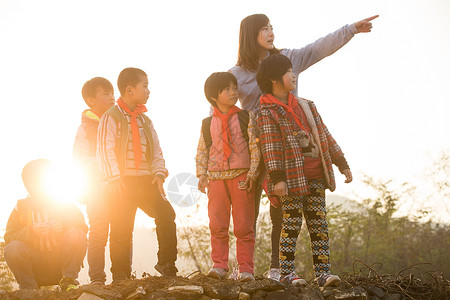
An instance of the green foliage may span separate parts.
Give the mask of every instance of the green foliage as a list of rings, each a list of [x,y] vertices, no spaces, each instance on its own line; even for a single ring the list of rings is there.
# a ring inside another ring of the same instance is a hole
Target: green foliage
[[[178,246],[181,257],[188,259],[192,261],[194,265],[196,270],[206,273],[208,272],[212,265],[212,261],[210,257],[210,253],[211,249],[210,240],[209,227],[206,225],[201,225],[197,226],[184,227],[179,229],[178,236],[179,244]]]
[[[368,177],[364,182],[374,191],[373,196],[365,198],[359,208],[351,211],[344,209],[340,206],[329,205],[327,215],[329,226],[332,272],[337,274],[348,272],[358,271],[358,267],[353,265],[356,258],[375,268],[381,274],[396,274],[400,271],[418,263],[430,263],[429,269],[442,273],[446,278],[450,277],[450,261],[447,256],[450,248],[450,226],[434,223],[430,221],[424,222],[427,211],[418,211],[415,216],[405,217],[396,217],[395,214],[403,197],[410,199],[413,188],[406,183],[396,188],[390,180],[385,181],[375,180]],[[190,249],[185,242],[180,253],[186,257],[195,257],[202,271],[207,272],[212,265],[210,258],[210,241],[209,228],[205,226],[187,228],[181,232],[180,238],[185,240],[189,237],[191,244]],[[269,269],[271,254],[271,220],[268,212],[264,212],[259,215],[256,233],[255,256],[255,274],[260,275]],[[297,245],[296,258],[296,264],[297,272],[309,279],[313,278],[312,258],[308,231],[304,221]],[[235,249],[235,239],[230,230],[230,253],[232,262]],[[262,208],[269,205],[267,199],[263,199]],[[416,268],[417,275],[424,272]],[[415,273],[414,268],[407,272]]]
[[[13,287],[13,283],[15,282],[13,275],[9,269],[6,263],[4,256],[4,249],[6,245],[3,239],[0,239],[0,290],[12,291]]]

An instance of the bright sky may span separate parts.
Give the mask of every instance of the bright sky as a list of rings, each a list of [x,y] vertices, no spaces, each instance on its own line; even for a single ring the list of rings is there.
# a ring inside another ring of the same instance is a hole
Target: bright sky
[[[428,153],[450,148],[450,18],[450,2],[446,0],[310,1],[147,1],[32,1],[0,0],[0,82],[3,94],[4,112],[1,118],[3,145],[0,155],[2,200],[0,206],[0,227],[4,227],[16,200],[26,196],[20,177],[21,170],[28,161],[38,158],[48,158],[58,163],[70,162],[74,137],[85,105],[81,96],[81,87],[90,77],[101,76],[109,79],[115,87],[119,72],[126,67],[139,67],[148,74],[151,93],[147,108],[157,130],[171,176],[184,172],[195,173],[195,156],[202,118],[208,116],[209,106],[203,94],[204,81],[212,72],[229,70],[237,61],[239,23],[246,15],[263,12],[269,16],[275,32],[277,48],[299,48],[347,24],[377,14],[372,33],[358,35],[334,55],[318,63],[299,76],[299,96],[314,100],[325,122],[343,150],[356,178],[362,172],[376,177],[412,181],[417,179],[429,163]],[[358,184],[344,185],[343,175],[337,175],[338,187],[336,194],[353,194]],[[66,181],[77,179],[69,176]]]

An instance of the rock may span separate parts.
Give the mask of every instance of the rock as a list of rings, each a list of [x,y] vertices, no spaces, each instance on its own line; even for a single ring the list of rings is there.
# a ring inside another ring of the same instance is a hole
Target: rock
[[[116,291],[111,289],[111,287],[105,286],[85,285],[81,288],[82,291],[87,293],[92,294],[106,300],[113,300],[120,299],[122,298],[122,294]]]
[[[239,293],[239,298],[237,299],[242,300],[250,300],[251,298],[250,294],[244,292],[240,292],[242,293]]]
[[[389,294],[388,297],[389,300],[399,300],[401,299],[401,295],[399,294]]]
[[[333,294],[333,291],[334,287],[320,287],[319,290],[325,298]]]
[[[95,295],[85,292],[84,291],[78,299],[79,300],[103,300],[103,298],[101,298]]]
[[[229,282],[221,282],[213,284],[207,285],[204,286],[205,294],[212,298],[221,299],[238,299],[239,297],[239,293],[241,292],[241,288],[237,285],[232,285],[231,286]]]
[[[311,289],[313,290],[309,289],[308,290],[304,290],[301,294],[300,293],[298,299],[305,300],[324,300],[324,298],[322,294],[319,290]]]
[[[168,291],[174,291],[190,293],[194,294],[198,294],[200,295],[204,293],[204,291],[203,287],[199,286],[189,285],[185,286],[178,286],[170,287],[169,286]]]
[[[53,292],[48,290],[19,290],[10,293],[13,299],[30,300],[40,300],[49,299],[51,296]]]
[[[335,300],[364,300],[368,299],[368,297],[367,293],[363,288],[359,287],[343,290],[333,290]]]
[[[156,291],[154,292],[150,295],[148,297],[149,300],[166,299],[168,297],[168,293],[164,291],[160,290],[162,291]]]
[[[294,295],[299,293],[300,289],[298,287],[294,286],[290,286],[285,289],[285,290],[290,292],[290,293],[294,294]]]
[[[285,286],[281,283],[277,281],[266,278],[263,278],[265,279],[246,282],[241,285],[242,291],[251,294],[255,293],[258,290],[270,291],[274,291],[284,289]]]
[[[277,300],[281,299],[286,300],[294,300],[298,297],[296,297],[291,293],[287,291],[273,291],[275,292],[270,292],[265,299],[268,300]]]
[[[364,289],[370,294],[368,295],[373,295],[379,298],[383,298],[385,294],[385,293],[381,288],[374,286],[364,286]]]
[[[189,285],[191,286],[186,285],[188,286],[179,286],[169,287],[168,289],[169,295],[174,297],[177,299],[198,299],[200,295],[203,295],[204,291],[203,287],[199,286]]]
[[[268,294],[269,293],[263,290],[258,290],[253,294],[252,299],[255,300],[261,300],[265,299],[265,298]]]
[[[146,294],[146,293],[145,289],[141,286],[138,286],[135,291],[127,296],[126,300],[130,300],[143,299]]]

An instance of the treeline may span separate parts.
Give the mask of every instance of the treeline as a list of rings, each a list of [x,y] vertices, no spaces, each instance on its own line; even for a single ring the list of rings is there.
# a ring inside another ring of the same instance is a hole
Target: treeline
[[[420,275],[430,271],[441,272],[446,278],[450,278],[450,260],[448,255],[450,247],[450,225],[436,224],[429,220],[425,221],[429,212],[425,210],[416,211],[414,215],[401,217],[395,216],[401,197],[412,188],[406,184],[396,191],[390,187],[390,181],[376,181],[368,177],[364,182],[374,190],[374,196],[366,199],[357,208],[352,210],[344,209],[342,205],[329,205],[328,210],[328,215],[332,270],[335,274],[359,272],[364,273],[371,269],[382,274],[397,274],[403,270],[409,273]],[[207,273],[212,264],[209,257],[210,249],[209,231],[207,225],[202,226],[184,228],[179,232],[180,254],[185,257],[192,260],[197,269]],[[267,212],[261,214],[258,221],[256,237],[255,257],[256,275],[260,275],[269,269],[271,250],[270,232],[271,230],[270,217]],[[304,222],[297,247],[296,261],[297,271],[308,279],[313,278],[313,272],[309,237],[305,222]],[[235,241],[232,237],[230,247],[234,254]],[[361,268],[363,264],[354,262],[359,261],[371,268]],[[266,199],[263,205],[268,205]]]

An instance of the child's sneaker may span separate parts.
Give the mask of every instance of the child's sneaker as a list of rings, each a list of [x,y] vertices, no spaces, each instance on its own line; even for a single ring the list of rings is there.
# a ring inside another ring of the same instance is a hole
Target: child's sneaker
[[[264,274],[266,278],[268,278],[276,281],[280,281],[281,276],[280,271],[278,268],[271,268]]]
[[[337,275],[327,274],[323,274],[318,277],[314,280],[318,283],[319,287],[336,286],[341,282],[341,280]]]
[[[243,282],[254,281],[255,279],[254,275],[249,272],[240,272],[238,276],[239,281]]]
[[[90,283],[91,286],[105,286],[105,282],[101,280],[92,280]]]
[[[218,267],[214,268],[213,268],[208,272],[207,277],[213,278],[217,279],[222,280],[226,278],[227,272],[226,270],[222,268],[216,268]]]
[[[120,271],[122,272],[117,272],[112,274],[112,284],[118,284],[122,282],[123,282],[128,279],[128,277],[125,272]]]
[[[77,280],[69,278],[62,278],[59,283],[59,284],[61,291],[68,291],[72,290],[80,288],[79,287],[79,283]]]
[[[306,286],[307,284],[307,282],[303,279],[297,276],[298,275],[294,272],[282,277],[281,278],[280,282],[297,286]]]
[[[167,277],[175,277],[178,270],[175,265],[176,264],[172,263],[161,264],[158,262],[154,267],[162,276]]]

